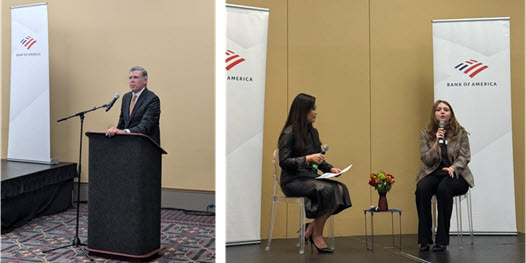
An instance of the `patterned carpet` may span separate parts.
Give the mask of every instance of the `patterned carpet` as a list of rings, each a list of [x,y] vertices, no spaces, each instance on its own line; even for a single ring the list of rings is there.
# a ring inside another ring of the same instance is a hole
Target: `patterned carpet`
[[[90,262],[79,249],[73,248],[62,249],[46,254],[40,251],[71,244],[75,234],[76,220],[76,207],[67,211],[57,214],[34,219],[25,225],[1,236],[1,262]],[[165,249],[160,252],[158,257],[148,262],[215,262],[215,216],[196,216],[188,215],[181,211],[163,209],[161,213],[161,245]],[[87,242],[87,204],[80,204],[79,238],[83,243]],[[108,259],[92,255],[94,262],[127,262],[114,259]]]

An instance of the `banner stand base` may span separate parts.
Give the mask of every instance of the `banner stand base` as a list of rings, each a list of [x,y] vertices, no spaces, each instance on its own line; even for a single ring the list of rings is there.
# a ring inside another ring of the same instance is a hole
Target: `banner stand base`
[[[30,160],[22,159],[8,158],[5,160],[10,161],[16,162],[33,163],[40,164],[55,165],[59,163],[59,160],[56,158],[51,158],[50,161],[44,161]]]

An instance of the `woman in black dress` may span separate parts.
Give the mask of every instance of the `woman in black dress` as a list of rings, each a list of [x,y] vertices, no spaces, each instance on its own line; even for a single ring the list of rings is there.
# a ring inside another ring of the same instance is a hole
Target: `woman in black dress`
[[[279,138],[279,162],[282,169],[280,184],[285,195],[289,197],[304,197],[305,201],[306,217],[315,219],[306,227],[305,236],[317,249],[321,253],[329,253],[333,252],[327,245],[322,235],[325,222],[331,215],[336,214],[351,206],[351,202],[347,188],[344,184],[331,180],[319,180],[313,179],[318,176],[317,169],[325,172],[339,173],[341,169],[335,168],[326,161],[322,151],[318,131],[312,126],[317,114],[315,102],[315,97],[302,93],[297,95],[293,102],[286,122]],[[314,164],[318,165],[318,169],[314,168]]]

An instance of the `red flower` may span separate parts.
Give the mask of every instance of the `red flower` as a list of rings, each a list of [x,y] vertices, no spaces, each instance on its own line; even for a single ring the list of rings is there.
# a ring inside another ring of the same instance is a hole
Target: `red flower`
[[[378,173],[372,173],[370,174],[368,184],[372,186],[376,190],[380,192],[386,192],[390,190],[391,190],[391,185],[395,182],[393,174],[389,174],[383,171],[382,171]]]
[[[370,179],[369,181],[369,185],[374,186],[372,187],[376,186],[377,183],[376,182],[374,179]]]

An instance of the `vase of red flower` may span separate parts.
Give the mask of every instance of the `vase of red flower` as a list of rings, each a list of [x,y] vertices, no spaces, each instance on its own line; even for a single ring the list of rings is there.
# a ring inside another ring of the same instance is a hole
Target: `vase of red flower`
[[[380,172],[376,174],[372,173],[370,174],[369,185],[373,186],[378,192],[379,196],[378,207],[380,211],[387,211],[388,209],[388,204],[386,196],[387,192],[391,189],[391,185],[395,183],[394,177],[393,175],[385,173],[386,172]]]
[[[387,198],[386,196],[387,192],[380,192],[379,190],[378,195],[379,193],[378,207],[380,211],[388,211],[388,205]]]

